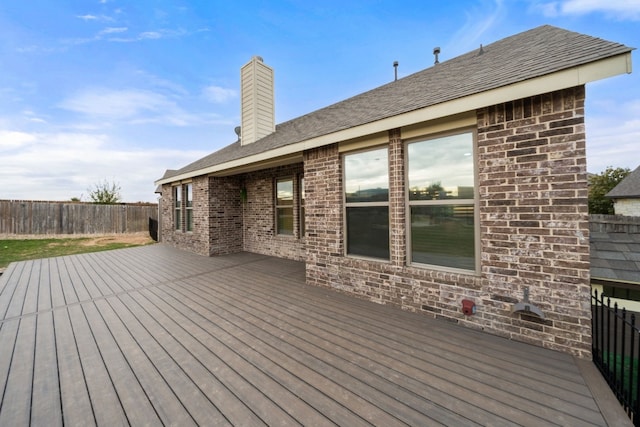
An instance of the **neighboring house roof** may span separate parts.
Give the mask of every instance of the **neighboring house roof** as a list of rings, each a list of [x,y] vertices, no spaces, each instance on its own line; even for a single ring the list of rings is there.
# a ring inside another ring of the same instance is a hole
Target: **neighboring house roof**
[[[275,132],[253,143],[244,146],[237,142],[164,176],[155,183],[160,184],[235,167],[269,157],[276,157],[343,140],[347,129],[362,128],[361,134],[350,132],[349,137],[356,137],[387,129],[383,126],[365,126],[413,112],[425,112],[420,116],[407,117],[406,123],[399,121],[392,123],[397,127],[423,121],[508,101],[577,85],[624,72],[630,72],[630,58],[606,71],[592,70],[569,74],[552,85],[548,81],[540,82],[542,87],[522,88],[513,85],[606,59],[628,54],[633,49],[620,44],[546,25],[501,40],[372,90],[278,125]],[[492,97],[469,99],[474,95],[483,94],[508,86],[510,91]],[[439,107],[464,98],[464,102],[447,109],[434,112]],[[269,156],[257,156],[269,152]]]
[[[592,279],[599,279],[614,282],[640,285],[640,233],[620,232],[608,232],[592,231],[590,238],[590,257],[591,265],[590,269]]]
[[[639,166],[619,183],[610,192],[606,194],[606,197],[617,199],[626,198],[640,198],[640,166]]]

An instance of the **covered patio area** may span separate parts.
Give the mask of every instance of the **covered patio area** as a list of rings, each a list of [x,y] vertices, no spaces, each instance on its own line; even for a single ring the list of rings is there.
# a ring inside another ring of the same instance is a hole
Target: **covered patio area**
[[[305,285],[305,271],[302,263],[247,253],[207,258],[160,245],[15,263],[0,277],[0,426],[46,425],[216,425],[341,425],[345,426],[510,425],[624,425],[629,422],[591,362],[396,309],[361,300],[331,290]]]

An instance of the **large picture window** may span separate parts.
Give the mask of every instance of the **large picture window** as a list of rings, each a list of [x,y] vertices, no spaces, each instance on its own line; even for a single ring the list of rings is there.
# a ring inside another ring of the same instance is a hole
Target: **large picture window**
[[[293,187],[293,179],[290,178],[276,180],[276,233],[282,235],[294,235],[294,216],[293,212],[294,208],[293,203],[294,198]]]
[[[374,258],[389,259],[389,179],[388,152],[387,148],[344,155],[345,210],[346,248],[346,254]]]
[[[409,143],[407,147],[408,169],[408,185],[410,258],[412,263],[442,266],[468,270],[476,270],[475,175],[473,149],[473,132],[465,133]]]

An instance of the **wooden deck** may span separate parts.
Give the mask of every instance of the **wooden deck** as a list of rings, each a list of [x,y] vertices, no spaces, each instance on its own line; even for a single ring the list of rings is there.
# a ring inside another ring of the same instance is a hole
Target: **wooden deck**
[[[213,258],[197,256],[160,245],[15,263],[0,278],[0,426],[115,425],[302,425],[385,426],[558,425],[607,425],[577,361],[567,355],[504,339],[304,284],[304,264],[247,253]]]

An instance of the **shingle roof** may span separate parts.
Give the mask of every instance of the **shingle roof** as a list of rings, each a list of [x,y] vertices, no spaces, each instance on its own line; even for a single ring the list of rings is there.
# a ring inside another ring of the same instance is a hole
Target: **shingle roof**
[[[606,197],[613,198],[640,198],[640,165],[632,172],[626,177],[615,187],[608,193],[607,192]]]
[[[591,251],[590,256],[591,265],[590,269],[592,278],[621,282],[632,283],[640,285],[640,233],[620,232],[599,232],[591,232],[590,243],[590,247]]]
[[[254,143],[243,146],[237,142],[192,163],[164,178],[196,171],[281,147],[438,104],[538,77],[628,52],[633,49],[620,44],[546,25],[504,39],[444,62],[388,84],[278,125],[275,132]]]

